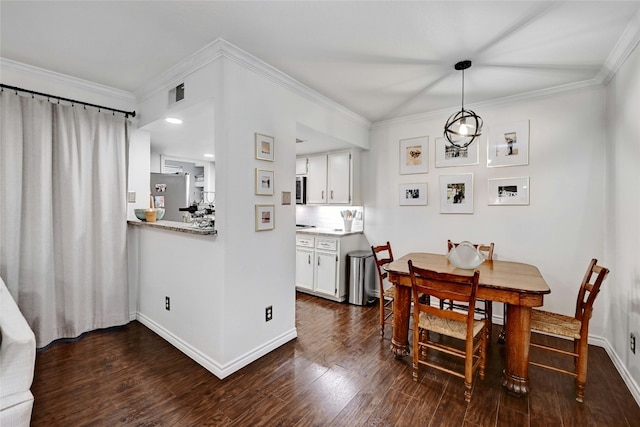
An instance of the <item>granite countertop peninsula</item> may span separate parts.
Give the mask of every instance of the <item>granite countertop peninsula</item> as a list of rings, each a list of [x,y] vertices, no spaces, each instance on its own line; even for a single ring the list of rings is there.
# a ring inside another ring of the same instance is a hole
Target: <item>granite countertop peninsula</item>
[[[338,229],[309,227],[307,228],[301,228],[296,230],[296,234],[302,234],[322,236],[330,236],[339,237],[357,234],[363,234],[362,230],[353,231],[345,232],[344,229]]]
[[[128,220],[127,223],[133,226],[139,226],[157,228],[166,230],[199,235],[216,235],[219,233],[212,227],[200,228],[190,223],[179,222],[175,221],[159,220],[155,222],[149,222],[138,220]]]

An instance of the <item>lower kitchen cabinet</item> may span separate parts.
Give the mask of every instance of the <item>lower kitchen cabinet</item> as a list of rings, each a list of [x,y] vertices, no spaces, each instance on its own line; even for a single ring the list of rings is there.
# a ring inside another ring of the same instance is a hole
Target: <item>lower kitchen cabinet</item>
[[[298,247],[296,249],[296,286],[299,288],[303,288],[309,290],[313,290],[314,285],[313,281],[314,277],[314,248],[309,249]]]
[[[361,234],[355,234],[337,237],[330,237],[298,233],[296,237],[296,290],[340,302],[346,301],[348,288],[347,283],[347,254],[352,251],[360,249]]]
[[[315,258],[315,291],[324,294],[335,297],[338,293],[338,280],[337,276],[338,264],[338,255],[334,252],[320,252],[316,251]]]

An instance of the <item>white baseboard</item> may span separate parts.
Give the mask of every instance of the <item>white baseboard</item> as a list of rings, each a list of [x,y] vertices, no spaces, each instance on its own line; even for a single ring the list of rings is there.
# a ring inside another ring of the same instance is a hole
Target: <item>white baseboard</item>
[[[598,346],[603,347],[612,361],[618,372],[621,376],[638,405],[640,406],[640,387],[630,374],[630,373],[618,355],[610,344],[607,339],[600,337],[596,337],[589,335],[589,343]]]
[[[227,363],[223,364],[211,358],[173,334],[151,319],[137,312],[137,320],[153,331],[220,379],[224,378],[279,347],[297,337],[297,331],[295,328],[254,349]]]

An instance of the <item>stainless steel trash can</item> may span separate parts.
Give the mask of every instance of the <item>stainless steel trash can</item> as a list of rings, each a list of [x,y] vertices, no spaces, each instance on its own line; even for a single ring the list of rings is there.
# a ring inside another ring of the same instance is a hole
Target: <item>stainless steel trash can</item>
[[[361,251],[356,251],[348,253],[348,264],[349,268],[348,273],[348,303],[356,305],[366,305],[374,301],[373,292],[375,284],[375,268],[372,251]]]

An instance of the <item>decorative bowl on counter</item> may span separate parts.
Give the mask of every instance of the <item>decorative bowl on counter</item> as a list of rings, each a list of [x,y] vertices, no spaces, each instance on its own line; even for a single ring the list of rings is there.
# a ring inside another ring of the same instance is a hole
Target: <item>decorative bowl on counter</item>
[[[146,216],[145,212],[149,210],[150,209],[134,209],[135,214],[138,219],[142,221],[146,221]],[[165,212],[165,208],[155,208],[156,214],[156,218],[157,220],[161,220],[164,216]]]

